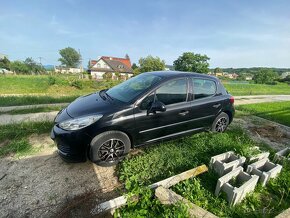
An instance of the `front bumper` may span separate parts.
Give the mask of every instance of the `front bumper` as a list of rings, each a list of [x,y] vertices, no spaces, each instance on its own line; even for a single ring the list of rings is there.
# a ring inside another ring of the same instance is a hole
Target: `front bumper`
[[[86,134],[83,130],[73,131],[67,131],[60,128],[55,125],[52,130],[51,133],[51,139],[57,144],[58,152],[61,158],[67,162],[85,162],[87,159],[87,150],[91,141],[92,140],[90,136]]]

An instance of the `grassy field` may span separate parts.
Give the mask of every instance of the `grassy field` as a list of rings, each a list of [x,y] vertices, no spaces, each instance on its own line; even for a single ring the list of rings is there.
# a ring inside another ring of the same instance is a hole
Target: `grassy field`
[[[127,217],[140,215],[140,211],[147,211],[142,214],[146,217],[154,217],[154,214],[158,214],[159,207],[160,202],[153,198],[154,194],[152,190],[150,198],[150,190],[140,191],[140,187],[144,187],[149,184],[162,180],[176,174],[203,164],[208,165],[211,156],[219,154],[223,152],[231,150],[246,157],[249,157],[258,151],[251,149],[255,146],[259,146],[262,149],[270,150],[272,156],[274,152],[262,144],[258,144],[250,139],[241,129],[235,128],[222,134],[206,133],[202,133],[150,147],[144,149],[142,153],[125,159],[125,161],[121,162],[118,169],[120,180],[125,183],[126,189],[131,193],[136,193],[139,197],[139,202],[134,204],[130,204],[117,211],[119,215]],[[290,181],[290,166],[285,164],[284,169],[279,178],[270,182],[265,188],[259,187],[240,204],[234,207],[230,207],[223,196],[214,197],[214,191],[218,177],[214,173],[210,171],[194,179],[187,180],[173,187],[172,189],[194,203],[212,212],[221,217],[272,217],[289,207],[290,195],[289,189]],[[181,217],[187,216],[184,213]],[[176,213],[173,217],[177,217]]]
[[[85,79],[78,79],[78,76],[74,75],[58,75],[54,76],[42,75],[7,75],[3,76],[3,74],[0,78],[0,94],[10,94],[33,95],[37,95],[60,96],[78,96],[93,92],[99,90],[103,89],[108,88],[116,84],[116,81],[98,82],[93,80]],[[79,84],[82,87],[78,87]]]
[[[31,123],[27,122],[27,123],[5,125],[1,126],[0,137],[0,157],[5,156],[11,154],[16,155],[16,157],[23,156],[34,153],[38,151],[38,149],[36,150],[29,142],[28,137],[32,134],[37,134],[48,133],[51,131],[53,124],[52,122],[35,122]]]
[[[223,82],[224,85],[228,92],[232,94],[233,95],[239,96],[246,95],[267,95],[265,94],[273,95],[286,94],[290,95],[290,87],[288,84],[284,83],[279,83],[276,85],[255,84],[243,84],[239,83],[235,84],[229,84],[225,82]]]
[[[290,101],[285,101],[281,102],[261,103],[256,104],[240,105],[236,107],[239,110],[241,110],[257,116],[265,118],[285,125],[290,126]]]

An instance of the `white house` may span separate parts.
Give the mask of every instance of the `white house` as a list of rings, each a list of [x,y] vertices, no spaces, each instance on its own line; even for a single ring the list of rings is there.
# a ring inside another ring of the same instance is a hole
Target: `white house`
[[[69,74],[78,74],[82,72],[82,69],[78,68],[73,68],[59,67],[55,67],[54,69],[56,73]]]
[[[97,60],[90,60],[90,64],[89,71],[93,78],[98,80],[102,80],[104,78],[104,74],[111,73],[112,73],[112,79],[118,79],[116,73],[120,73],[119,74],[122,79],[126,79],[132,77],[133,75],[133,71],[131,67],[131,63],[130,59],[128,55],[127,54],[125,58],[121,58],[113,57],[103,56]]]

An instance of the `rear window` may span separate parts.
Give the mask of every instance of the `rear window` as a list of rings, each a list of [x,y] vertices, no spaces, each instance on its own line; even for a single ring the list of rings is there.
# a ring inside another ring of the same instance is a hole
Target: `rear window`
[[[197,99],[208,97],[214,95],[216,92],[216,88],[217,90],[216,84],[213,80],[203,79],[192,78],[193,86],[193,90],[194,98]]]

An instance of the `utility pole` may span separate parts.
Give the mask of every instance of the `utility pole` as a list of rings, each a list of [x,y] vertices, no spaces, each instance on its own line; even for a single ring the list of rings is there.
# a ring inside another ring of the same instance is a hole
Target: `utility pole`
[[[42,65],[42,61],[43,57],[38,57],[39,59],[39,64]]]
[[[80,71],[83,72],[82,59],[83,61],[80,51],[80,49],[78,49],[78,50],[80,57]]]

